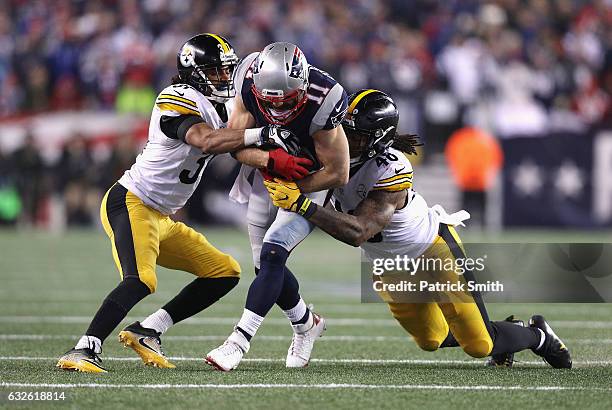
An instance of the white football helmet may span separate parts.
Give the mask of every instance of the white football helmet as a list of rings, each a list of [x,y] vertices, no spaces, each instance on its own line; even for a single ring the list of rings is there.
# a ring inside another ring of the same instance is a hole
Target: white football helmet
[[[267,120],[273,124],[284,125],[294,119],[304,109],[307,98],[308,79],[309,71],[307,60],[302,51],[296,45],[286,42],[277,42],[266,46],[255,60],[252,67],[253,77],[253,83],[252,90],[255,96],[259,109]]]

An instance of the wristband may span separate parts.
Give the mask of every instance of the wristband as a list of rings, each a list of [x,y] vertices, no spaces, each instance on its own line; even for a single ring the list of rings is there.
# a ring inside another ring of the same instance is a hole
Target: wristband
[[[302,195],[303,199],[297,210],[297,213],[305,218],[305,219],[309,219],[316,212],[317,208],[317,204],[313,202],[308,198]]]
[[[260,146],[262,140],[261,136],[261,132],[263,128],[259,127],[261,128],[253,128],[245,129],[244,132],[244,146],[246,147],[252,145]]]

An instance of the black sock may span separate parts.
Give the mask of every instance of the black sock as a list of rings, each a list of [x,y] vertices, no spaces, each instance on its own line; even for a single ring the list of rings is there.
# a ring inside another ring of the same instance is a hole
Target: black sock
[[[213,304],[235,287],[239,281],[239,277],[222,277],[220,278],[198,278],[194,280],[186,286],[170,301],[162,307],[170,316],[175,324],[200,312]]]
[[[537,328],[527,327],[520,326],[507,321],[497,321],[495,322],[491,322],[494,332],[494,346],[491,354],[510,353],[518,352],[527,349],[534,349],[539,345],[541,334]]]
[[[149,288],[137,278],[131,277],[126,277],[115,289],[108,294],[92,320],[85,334],[90,336],[94,336],[104,341],[126,316],[133,306],[145,297],[150,294]]]
[[[450,330],[449,331],[446,338],[445,339],[439,347],[441,348],[452,347],[457,347],[460,345],[459,344],[453,335]]]
[[[271,308],[277,301],[283,287],[285,263],[290,253],[280,245],[268,243],[264,243],[261,252],[261,267],[259,273],[253,281],[249,288],[245,308],[264,318]]]

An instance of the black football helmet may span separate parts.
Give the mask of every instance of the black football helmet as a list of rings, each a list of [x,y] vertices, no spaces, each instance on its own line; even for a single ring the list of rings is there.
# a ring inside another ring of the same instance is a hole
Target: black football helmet
[[[386,93],[372,89],[362,89],[350,95],[348,99],[348,110],[342,124],[348,138],[351,151],[351,163],[361,163],[383,152],[393,144],[399,120],[399,114],[396,104]]]
[[[233,72],[239,60],[231,44],[224,38],[216,34],[204,33],[190,38],[181,48],[177,55],[177,67],[181,81],[197,89],[210,99],[219,102],[225,102],[236,95],[233,83]]]

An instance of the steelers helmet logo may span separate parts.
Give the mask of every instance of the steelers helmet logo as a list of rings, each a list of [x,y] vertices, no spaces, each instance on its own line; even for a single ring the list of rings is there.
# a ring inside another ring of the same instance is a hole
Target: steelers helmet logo
[[[193,46],[186,44],[185,44],[182,49],[180,54],[180,58],[181,64],[185,67],[189,67],[194,65],[195,50],[194,50]]]

